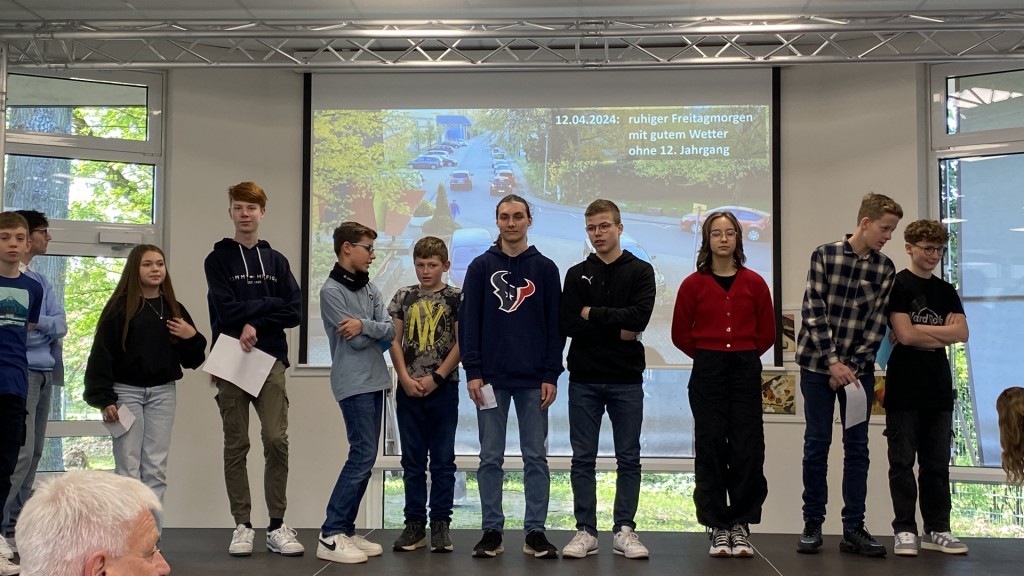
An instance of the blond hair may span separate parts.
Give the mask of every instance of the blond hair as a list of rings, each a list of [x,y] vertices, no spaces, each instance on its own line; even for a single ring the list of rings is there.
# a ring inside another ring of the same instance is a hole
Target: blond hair
[[[901,206],[891,198],[882,194],[868,193],[862,199],[857,218],[858,223],[866,217],[870,220],[879,220],[887,214],[892,214],[899,218],[903,218],[903,210]]]

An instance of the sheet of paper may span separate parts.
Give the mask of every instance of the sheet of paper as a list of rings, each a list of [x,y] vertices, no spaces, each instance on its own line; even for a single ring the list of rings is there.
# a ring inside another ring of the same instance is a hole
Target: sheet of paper
[[[221,334],[218,338],[202,368],[203,371],[234,384],[254,397],[258,397],[269,373],[276,361],[275,357],[255,348],[248,352],[243,351],[238,340],[229,336]]]
[[[845,386],[846,401],[845,422],[844,428],[848,429],[867,420],[867,394],[858,381]]]
[[[135,415],[124,405],[118,406],[118,413],[119,421],[110,423],[106,422],[103,423],[113,438],[118,438],[127,432],[132,426],[135,420]]]
[[[485,384],[480,389],[484,404],[478,407],[479,410],[483,410],[492,409],[497,407],[497,403],[493,388],[491,384]]]

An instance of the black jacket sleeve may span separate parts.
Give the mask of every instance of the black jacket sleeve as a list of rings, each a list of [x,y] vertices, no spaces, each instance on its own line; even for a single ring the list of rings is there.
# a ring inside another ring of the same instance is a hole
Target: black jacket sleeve
[[[121,332],[124,327],[124,310],[122,305],[120,310],[103,318],[98,324],[92,347],[87,362],[84,378],[84,389],[83,398],[89,405],[100,409],[116,404],[118,398],[113,389],[114,380],[113,371],[114,364],[123,358],[123,350],[121,346]]]
[[[643,265],[637,272],[631,300],[628,306],[616,308],[604,307],[592,307],[589,314],[590,321],[603,325],[611,325],[616,328],[639,332],[644,331],[649,323],[654,307],[656,296],[656,287],[653,269],[650,265]]]
[[[196,334],[192,337],[186,340],[180,340],[174,343],[174,346],[178,356],[181,366],[188,369],[195,369],[202,365],[205,359],[205,352],[207,344],[206,338],[197,330]],[[178,302],[184,320],[195,328],[195,323],[184,305],[180,302]]]
[[[580,314],[584,306],[583,299],[579,286],[577,268],[573,266],[566,275],[563,288],[559,312],[560,316],[560,328],[564,337],[575,337],[588,331],[591,327],[588,321],[583,319]]]

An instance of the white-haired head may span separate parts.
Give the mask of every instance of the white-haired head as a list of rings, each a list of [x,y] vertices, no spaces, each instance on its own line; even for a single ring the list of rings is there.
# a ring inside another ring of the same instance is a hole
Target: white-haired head
[[[39,487],[25,505],[17,524],[17,540],[23,576],[79,576],[90,557],[97,552],[103,552],[113,557],[123,556],[127,551],[132,533],[143,514],[150,513],[157,522],[162,512],[160,501],[152,490],[136,479],[98,471],[71,471],[55,477]]]

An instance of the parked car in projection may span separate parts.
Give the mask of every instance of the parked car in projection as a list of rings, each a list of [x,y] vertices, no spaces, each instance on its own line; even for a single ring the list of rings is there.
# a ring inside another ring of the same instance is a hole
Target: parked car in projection
[[[442,150],[433,149],[428,151],[423,155],[436,156],[441,159],[444,166],[449,166],[449,167],[458,165],[458,162],[453,158],[451,156],[449,152]]]
[[[496,175],[491,181],[490,186],[490,196],[504,196],[513,193],[514,188],[514,184],[510,179]]]
[[[756,209],[740,206],[720,206],[703,213],[699,216],[693,212],[683,216],[680,221],[680,229],[699,235],[707,215],[716,212],[727,211],[733,213],[742,226],[745,239],[751,241],[766,241],[771,239],[771,218],[769,213]]]
[[[620,246],[623,250],[627,250],[639,259],[652,265],[655,277],[656,293],[656,306],[658,306],[670,303],[672,295],[666,290],[666,282],[664,274],[660,271],[654,261],[655,257],[650,254],[635,238],[624,232],[620,236]],[[584,241],[583,257],[584,259],[596,251],[587,236]]]
[[[473,187],[472,174],[471,172],[464,170],[455,170],[450,174],[449,181],[449,189],[453,191],[458,190],[467,190],[471,191]]]
[[[451,252],[449,274],[449,280],[456,287],[462,287],[468,266],[474,258],[488,250],[494,241],[489,230],[482,228],[465,228],[455,230],[452,236],[450,248]]]
[[[408,162],[407,166],[418,169],[431,169],[435,170],[441,168],[444,164],[443,160],[436,156],[422,155]]]

